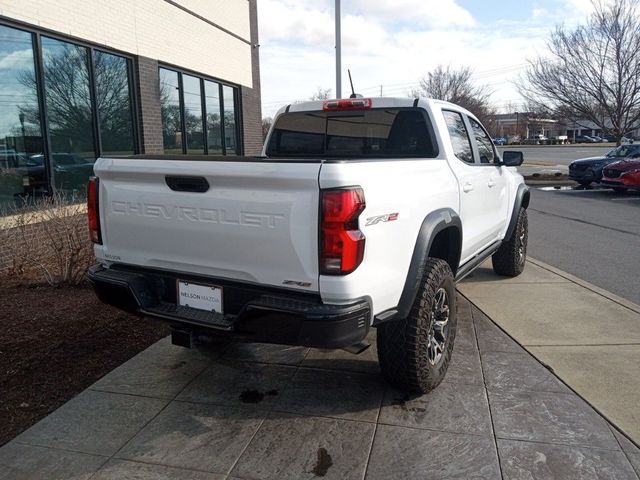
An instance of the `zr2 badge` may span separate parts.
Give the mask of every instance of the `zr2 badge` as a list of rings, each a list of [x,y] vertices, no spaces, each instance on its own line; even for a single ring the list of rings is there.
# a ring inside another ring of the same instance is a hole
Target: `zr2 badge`
[[[394,221],[398,219],[399,213],[398,212],[376,216],[367,218],[366,221],[365,226],[370,226],[375,225],[381,222],[385,222]]]

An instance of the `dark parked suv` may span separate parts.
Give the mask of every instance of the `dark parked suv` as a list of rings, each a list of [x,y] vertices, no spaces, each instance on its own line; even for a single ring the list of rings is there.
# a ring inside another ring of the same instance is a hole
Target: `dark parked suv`
[[[604,156],[579,159],[572,162],[569,166],[569,178],[577,182],[582,185],[586,186],[594,182],[600,182],[602,178],[602,169],[611,163],[640,153],[640,144],[629,144],[627,145],[622,145],[610,151]]]

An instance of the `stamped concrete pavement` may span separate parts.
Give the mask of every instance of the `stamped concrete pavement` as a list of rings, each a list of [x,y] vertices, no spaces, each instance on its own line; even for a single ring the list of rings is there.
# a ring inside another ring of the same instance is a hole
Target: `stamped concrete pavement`
[[[188,351],[174,346],[166,338],[127,362],[0,449],[0,479],[230,479],[459,479],[639,479],[640,450],[471,304],[459,296],[457,337],[451,366],[444,382],[427,396],[408,396],[387,386],[379,373],[374,346],[357,357],[345,352],[279,346],[235,344]]]
[[[630,302],[535,259],[529,259],[524,272],[516,278],[499,277],[493,273],[490,262],[484,264],[458,286],[459,291],[534,356],[543,363],[638,444],[640,439],[640,307]]]

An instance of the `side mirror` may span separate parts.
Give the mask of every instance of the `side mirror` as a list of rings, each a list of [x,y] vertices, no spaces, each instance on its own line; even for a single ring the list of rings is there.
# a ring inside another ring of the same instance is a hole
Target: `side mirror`
[[[523,153],[519,151],[503,151],[502,154],[502,160],[501,164],[507,166],[520,166],[524,160]]]

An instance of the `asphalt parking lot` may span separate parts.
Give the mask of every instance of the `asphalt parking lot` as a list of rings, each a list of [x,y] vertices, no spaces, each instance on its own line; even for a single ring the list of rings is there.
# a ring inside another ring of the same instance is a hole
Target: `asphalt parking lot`
[[[608,144],[584,144],[557,146],[541,146],[511,145],[498,147],[499,151],[512,150],[523,152],[525,164],[545,165],[549,166],[562,165],[568,166],[573,160],[578,159],[603,155],[615,148],[615,144],[610,143]]]
[[[374,347],[357,357],[345,352],[265,345],[232,345],[185,351],[162,340],[103,378],[87,390],[0,449],[0,479],[119,479],[123,478],[218,479],[481,479],[559,478],[638,479],[640,451],[604,419],[465,299],[458,297],[459,326],[453,358],[445,382],[427,396],[411,397],[388,387],[379,374]]]
[[[564,187],[560,191],[550,187],[539,187],[531,186],[532,195],[529,210],[529,240],[528,251],[531,256],[561,269],[635,303],[640,304],[640,292],[637,275],[640,267],[640,192],[615,193],[611,190],[594,188],[589,189]]]

